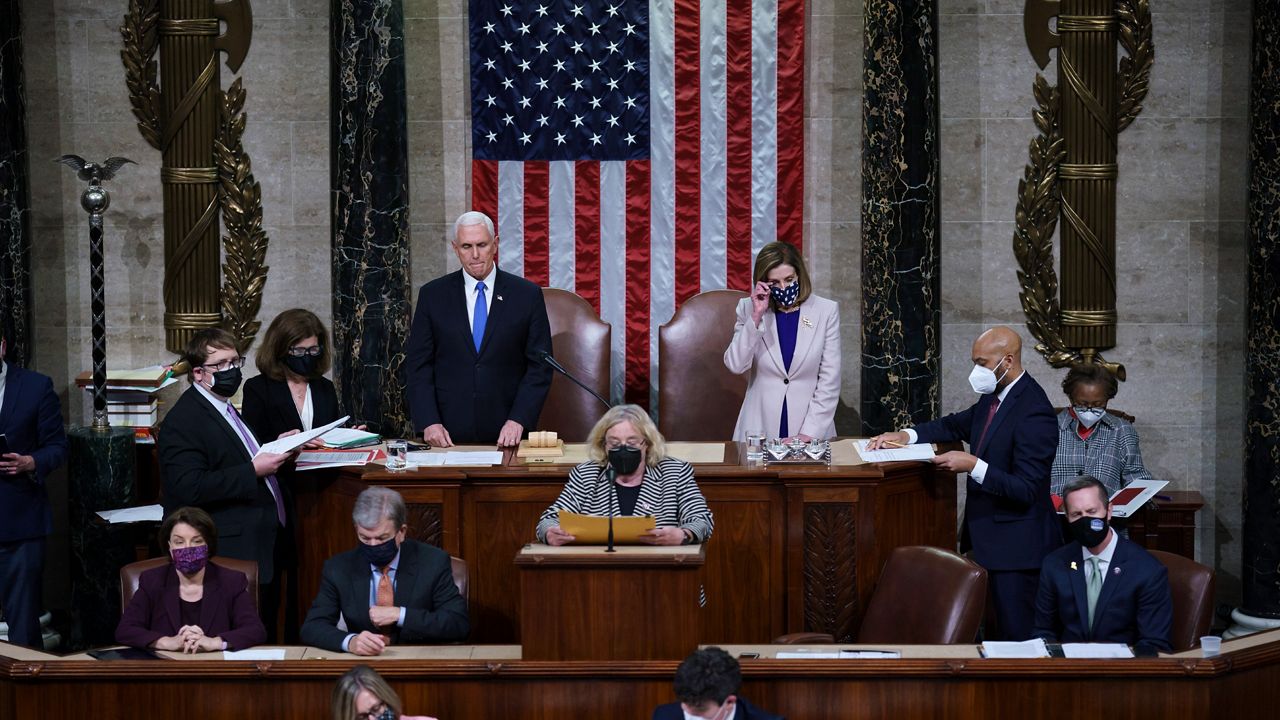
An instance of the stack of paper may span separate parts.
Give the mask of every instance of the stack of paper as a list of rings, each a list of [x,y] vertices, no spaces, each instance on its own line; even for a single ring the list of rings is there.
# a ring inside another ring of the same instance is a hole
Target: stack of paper
[[[300,471],[334,467],[353,466],[362,466],[370,462],[385,460],[385,451],[379,448],[371,449],[348,449],[305,451],[301,452],[296,462],[296,469]]]
[[[345,416],[333,422],[319,428],[282,437],[261,446],[257,454],[260,455],[270,453],[289,453],[305,444],[311,440],[321,436],[349,420],[349,416]]]
[[[380,435],[366,431],[347,428],[334,428],[319,437],[326,447],[335,448],[351,448],[367,446],[379,443],[381,439]]]
[[[872,451],[866,449],[870,439],[860,439],[854,441],[854,446],[858,453],[865,462],[926,461],[931,461],[935,455],[932,444],[923,443],[911,444],[900,447],[887,447]]]
[[[1086,658],[1090,659],[1103,658],[1133,658],[1134,654],[1129,646],[1121,643],[1062,643],[1063,657],[1070,658]]]
[[[151,521],[158,522],[163,519],[163,510],[161,505],[155,504],[146,506],[99,511],[95,513],[101,518],[111,524]]]
[[[985,658],[1021,659],[1040,658],[1051,657],[1043,639],[1038,638],[1021,642],[1007,642],[987,641],[982,644],[982,651]]]

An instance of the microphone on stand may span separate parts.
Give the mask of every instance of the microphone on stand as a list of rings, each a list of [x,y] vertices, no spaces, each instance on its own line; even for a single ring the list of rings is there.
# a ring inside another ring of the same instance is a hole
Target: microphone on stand
[[[541,360],[547,365],[589,393],[603,404],[606,410],[612,408],[612,404],[581,381],[572,374],[562,365],[547,351],[541,351],[539,354]]]
[[[614,505],[617,499],[616,490],[616,472],[610,464],[606,469],[606,473],[609,483],[608,527],[606,554],[616,552],[614,545]]]

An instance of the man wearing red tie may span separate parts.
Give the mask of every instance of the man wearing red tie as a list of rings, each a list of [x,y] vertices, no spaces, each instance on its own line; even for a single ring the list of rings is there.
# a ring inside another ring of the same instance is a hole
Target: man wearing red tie
[[[967,493],[961,543],[962,552],[972,549],[974,559],[987,570],[1001,637],[1010,640],[1026,640],[1032,636],[1040,568],[1045,556],[1063,543],[1049,492],[1052,464],[1057,448],[1057,430],[1054,412],[1042,388],[1021,366],[1021,338],[1008,327],[995,327],[983,333],[973,344],[970,383],[980,399],[968,409],[907,430],[882,434],[871,440],[870,450],[900,443],[968,442],[969,451],[951,451],[934,457],[935,465],[955,473],[968,473]]]

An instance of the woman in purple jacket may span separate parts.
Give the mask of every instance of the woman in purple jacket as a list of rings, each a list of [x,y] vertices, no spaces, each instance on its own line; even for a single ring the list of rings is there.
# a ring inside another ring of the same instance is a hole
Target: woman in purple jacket
[[[167,544],[171,560],[170,564],[145,571],[140,577],[138,590],[125,610],[116,632],[117,642],[134,647],[191,653],[243,649],[265,642],[266,632],[247,590],[247,579],[244,574],[208,562],[216,554],[217,532],[212,519],[205,511],[194,507],[182,507],[171,513],[161,525],[160,541]]]

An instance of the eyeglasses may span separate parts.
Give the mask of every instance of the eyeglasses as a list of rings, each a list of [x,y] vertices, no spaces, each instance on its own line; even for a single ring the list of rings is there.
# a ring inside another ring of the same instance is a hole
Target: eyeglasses
[[[213,365],[206,364],[199,366],[213,372],[218,372],[234,368],[241,368],[244,364],[244,357],[238,357]]]
[[[646,446],[646,441],[642,438],[633,437],[625,440],[611,439],[606,439],[605,443],[605,447],[610,450],[617,449],[624,445],[633,449],[641,449]]]
[[[384,702],[380,702],[367,712],[355,714],[355,718],[358,720],[379,720],[379,719],[387,709],[387,704]]]
[[[294,357],[302,357],[306,356],[317,357],[322,353],[322,347],[317,345],[318,346],[304,347],[292,347],[288,349],[287,354]]]

